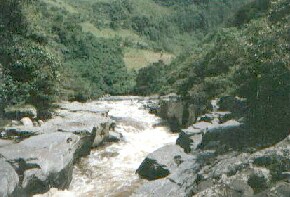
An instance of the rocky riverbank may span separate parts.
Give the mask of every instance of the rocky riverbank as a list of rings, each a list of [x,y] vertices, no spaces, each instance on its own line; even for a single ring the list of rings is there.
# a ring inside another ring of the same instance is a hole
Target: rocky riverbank
[[[104,141],[119,141],[124,133],[123,140],[110,146],[105,146],[104,149],[96,150],[87,158],[82,159],[87,169],[79,169],[78,176],[89,182],[79,182],[75,179],[74,190],[70,190],[68,196],[99,193],[105,195],[112,191],[139,197],[156,196],[164,197],[169,196],[175,197],[194,196],[198,197],[251,196],[259,197],[270,196],[288,197],[290,193],[289,189],[290,175],[290,136],[281,141],[252,146],[253,142],[261,141],[254,139],[242,116],[243,112],[247,110],[245,99],[230,97],[220,98],[211,102],[212,110],[198,117],[192,116],[191,122],[196,122],[185,129],[178,127],[181,131],[177,134],[170,134],[165,126],[159,128],[159,118],[147,112],[144,107],[152,113],[162,114],[177,119],[189,109],[179,103],[178,97],[173,96],[148,98],[139,97],[113,97],[105,98],[100,109],[100,102],[82,103],[61,103],[54,117],[46,122],[40,121],[33,121],[33,116],[19,118],[3,129],[0,141],[0,195],[5,197],[16,196],[24,197],[47,192],[53,193],[68,188],[72,180],[73,164],[82,157],[90,154],[92,148],[100,146]],[[133,173],[140,163],[137,172],[141,178],[149,181],[142,181]],[[183,112],[173,109],[179,105]],[[145,155],[154,150],[145,159],[141,162]],[[115,132],[115,120],[119,123]],[[105,171],[107,172],[101,179],[100,175]],[[111,182],[112,186],[101,184]],[[110,107],[110,114],[112,118],[107,115]],[[122,191],[115,185],[122,186]],[[82,170],[89,175],[82,174]],[[173,143],[178,135],[177,142]],[[97,163],[90,165],[93,161]],[[80,193],[76,191],[82,189]]]
[[[148,155],[142,163],[137,171],[140,177],[151,181],[144,184],[135,192],[133,196],[146,196],[159,197],[170,196],[175,197],[194,196],[199,197],[250,196],[271,196],[288,197],[290,194],[289,186],[290,178],[290,164],[289,160],[290,154],[290,136],[275,144],[250,146],[253,141],[250,130],[245,124],[241,114],[246,110],[245,99],[227,97],[212,101],[212,112],[196,118],[196,123],[181,131],[175,145],[167,146],[163,147]]]
[[[51,188],[55,188],[64,189],[68,187],[72,179],[73,164],[81,157],[89,154],[92,148],[100,145],[107,140],[117,140],[119,135],[114,132],[115,123],[108,115],[108,111],[99,109],[95,103],[89,103],[83,104],[75,102],[73,103],[61,103],[54,117],[46,122],[38,121],[38,124],[32,124],[30,117],[21,118],[22,121],[26,119],[26,123],[14,120],[9,126],[2,129],[0,143],[0,197],[12,196],[23,197],[39,193],[45,193]]]

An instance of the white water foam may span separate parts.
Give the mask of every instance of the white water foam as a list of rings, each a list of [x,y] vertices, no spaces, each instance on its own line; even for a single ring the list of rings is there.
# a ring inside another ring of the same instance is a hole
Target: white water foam
[[[157,117],[148,113],[147,111],[142,108],[142,104],[137,101],[131,100],[127,101],[116,101],[112,102],[106,101],[97,102],[96,104],[98,108],[110,109],[109,115],[117,119],[117,124],[116,131],[121,132],[123,136],[123,141],[116,143],[108,144],[93,151],[88,157],[82,158],[79,164],[75,166],[74,171],[73,180],[68,191],[64,194],[63,191],[55,191],[49,196],[54,197],[62,196],[62,194],[73,197],[114,197],[129,196],[145,180],[141,180],[135,172],[136,170],[147,155],[157,149],[167,144],[174,143],[177,137],[177,134],[171,134],[166,127],[155,127],[154,125],[159,123],[161,120]]]

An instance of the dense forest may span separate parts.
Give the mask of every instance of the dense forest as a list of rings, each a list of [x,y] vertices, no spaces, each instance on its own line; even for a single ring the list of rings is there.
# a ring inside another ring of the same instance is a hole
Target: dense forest
[[[148,67],[141,69],[137,77],[137,91],[141,94],[148,94],[157,93],[166,94],[172,92],[177,92],[182,95],[184,100],[186,100],[190,103],[197,103],[205,106],[202,110],[206,110],[207,102],[216,97],[228,95],[234,95],[247,99],[249,107],[247,114],[247,120],[251,127],[258,131],[257,136],[262,131],[266,135],[266,131],[277,133],[288,133],[290,112],[289,106],[290,100],[290,91],[289,32],[290,28],[289,23],[290,0],[276,1],[272,0],[256,0],[241,7],[230,20],[227,21],[224,26],[208,33],[202,41],[192,50],[179,55],[168,67],[161,62],[153,64]]]
[[[249,105],[248,120],[256,127],[262,130],[275,127],[288,129],[290,113],[288,108],[290,95],[289,46],[289,18],[290,4],[289,0],[211,0],[181,0],[177,1],[159,0],[100,0],[96,1],[58,0],[0,0],[0,71],[0,101],[2,110],[9,106],[25,104],[34,104],[40,112],[47,112],[57,100],[76,100],[83,101],[100,97],[105,94],[118,95],[131,94],[150,95],[176,92],[181,95],[183,100],[203,106],[212,98],[225,95],[234,95],[248,99]],[[151,65],[132,68],[128,66],[126,56],[135,55],[141,51],[158,57]],[[166,63],[161,57],[169,53],[172,60]]]
[[[1,90],[0,97],[2,110],[7,106],[29,103],[35,105],[40,110],[47,111],[56,100],[63,99],[84,101],[91,98],[96,98],[105,94],[128,94],[134,91],[136,75],[138,69],[134,64],[138,63],[143,56],[147,55],[150,61],[156,62],[168,53],[168,57],[176,56],[197,47],[201,40],[208,32],[212,32],[218,27],[224,26],[238,8],[249,0],[237,1],[190,1],[167,1],[155,0],[141,1],[121,0],[99,1],[86,1],[82,2],[71,0],[60,1],[56,0],[40,0],[34,1],[30,0],[20,1],[12,0],[4,1],[0,3],[1,12],[0,17],[0,42]],[[134,69],[129,69],[128,64],[133,65]],[[156,60],[151,56],[157,56]]]

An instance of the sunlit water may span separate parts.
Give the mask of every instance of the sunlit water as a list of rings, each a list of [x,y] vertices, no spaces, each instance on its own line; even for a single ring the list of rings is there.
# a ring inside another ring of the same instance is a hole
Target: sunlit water
[[[135,101],[117,101],[111,102],[107,101],[97,102],[96,106],[99,107],[110,109],[109,115],[117,121],[116,131],[122,133],[123,137],[122,142],[108,144],[103,147],[92,151],[91,155],[81,159],[80,163],[75,166],[74,171],[73,180],[69,189],[71,195],[84,197],[89,196],[94,196],[98,197],[107,196],[113,196],[117,197],[128,196],[145,180],[140,180],[138,176],[135,172],[138,167],[147,155],[160,147],[170,143],[174,143],[177,137],[175,134],[171,134],[166,127],[156,127],[154,126],[160,122],[160,119],[153,115],[149,114],[146,110],[142,108],[142,103]]]

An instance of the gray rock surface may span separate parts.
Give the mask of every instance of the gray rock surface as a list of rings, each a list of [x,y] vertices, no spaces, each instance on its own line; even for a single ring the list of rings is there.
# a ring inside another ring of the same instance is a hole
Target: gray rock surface
[[[143,178],[150,180],[153,180],[165,177],[176,170],[183,162],[192,162],[194,161],[194,157],[186,154],[184,152],[179,146],[173,145],[168,145],[159,149],[148,155],[139,167],[137,171],[139,175]]]
[[[219,146],[221,141],[224,143],[234,132],[236,136],[244,131],[240,129],[241,125],[242,124],[234,120],[231,120],[221,124],[214,124],[207,122],[199,122],[186,129],[182,129],[176,142],[176,144],[183,148],[186,153],[187,153],[191,152],[195,150],[200,146],[209,148],[210,147],[215,146]],[[233,142],[230,139],[229,143]]]
[[[183,118],[184,106],[183,102],[179,101],[166,100],[162,100],[160,104],[160,108],[158,112],[158,114],[161,118],[166,119],[172,131],[177,132],[179,131],[181,127],[183,122]]]
[[[168,179],[160,179],[162,180],[158,180],[150,182],[149,182],[143,185],[132,195],[130,196],[135,197],[182,197],[186,196],[186,192],[180,187],[176,184]]]
[[[12,195],[12,194],[16,188],[19,182],[19,178],[16,172],[12,166],[7,162],[6,163],[5,159],[0,156],[0,195],[2,197],[7,197]]]
[[[207,182],[212,182],[211,186],[198,190],[195,196],[197,197],[204,196],[215,196],[220,197],[225,196],[260,196],[258,197],[267,196],[290,196],[290,190],[286,187],[289,187],[289,178],[287,175],[290,170],[289,160],[290,154],[290,137],[287,137],[286,139],[272,147],[257,151],[251,154],[249,153],[228,153],[224,155],[218,155],[212,160],[206,159],[203,161],[199,161],[203,166],[199,172],[199,180],[198,185]]]
[[[290,183],[288,182],[278,182],[276,185],[254,196],[255,197],[289,197],[290,195]]]
[[[107,141],[112,142],[116,142],[120,141],[123,137],[122,134],[114,131],[109,131],[109,135]]]
[[[33,127],[34,125],[32,121],[29,117],[24,117],[19,121],[26,127]]]
[[[3,147],[13,144],[13,141],[9,140],[6,140],[0,139],[0,148]]]
[[[144,161],[140,167],[146,162],[153,166],[168,170],[167,175],[162,178],[145,183],[135,192],[133,196],[150,196],[154,197],[181,196],[209,197],[223,197],[227,196],[240,197],[279,197],[286,197],[290,196],[289,184],[290,180],[290,136],[279,143],[263,149],[257,149],[253,147],[248,147],[244,144],[250,134],[244,124],[234,119],[230,120],[225,115],[232,115],[228,112],[222,112],[218,111],[218,105],[215,105],[215,110],[211,115],[198,119],[199,121],[186,129],[182,129],[176,142],[188,155],[194,156],[195,159],[190,162],[184,162],[174,168],[170,169],[170,159],[162,155],[171,153],[162,152],[155,156],[149,155]],[[224,99],[223,109],[227,110],[234,106],[239,105],[239,102],[246,102],[243,100],[229,100],[234,102],[228,104]],[[242,103],[238,111],[246,110],[244,103]],[[155,162],[160,155],[161,161]],[[218,118],[223,116],[223,120]]]
[[[176,144],[183,148],[186,153],[190,153],[193,149],[194,151],[202,141],[203,132],[201,130],[190,127],[191,128],[186,129],[182,129],[182,130],[179,135],[179,136],[176,141]]]
[[[58,110],[53,118],[40,124],[32,125],[24,125],[5,128],[4,133],[6,138],[18,139],[24,136],[30,138],[24,139],[19,143],[14,143],[11,141],[0,141],[0,155],[3,155],[3,160],[10,165],[15,172],[19,181],[16,188],[11,189],[13,192],[12,196],[22,197],[30,196],[34,194],[47,192],[52,187],[60,189],[64,189],[68,187],[72,178],[73,163],[81,157],[90,154],[91,148],[101,144],[108,139],[110,130],[114,130],[115,123],[108,116],[108,110],[98,109],[97,104],[92,102],[92,103],[81,104],[76,102],[72,103],[65,102],[60,104],[61,108]],[[0,191],[8,195],[9,192],[6,186],[6,180],[1,179],[0,184],[4,188]],[[9,180],[8,182],[12,187],[14,183]]]
[[[200,167],[197,163],[192,160],[182,162],[177,168],[172,169],[170,175],[163,179],[154,180],[144,184],[138,189],[134,192],[133,197],[180,197],[189,196],[195,192],[196,186],[195,182],[197,177],[196,173]]]
[[[69,186],[72,177],[73,162],[75,158],[74,155],[77,149],[81,147],[80,142],[80,137],[74,134],[57,132],[55,133],[45,134],[32,137],[17,144],[14,144],[0,148],[0,153],[5,159],[8,162],[13,166],[19,177],[19,186],[15,195],[16,196],[31,196],[32,194],[45,192],[49,190],[49,187],[54,187],[64,189]]]
[[[76,134],[82,137],[84,141],[94,147],[98,146],[104,142],[108,138],[109,134],[109,130],[113,130],[115,124],[113,120],[108,117],[108,110],[99,109],[96,103],[84,103],[86,104],[75,102],[71,103],[67,102],[59,103],[60,109],[56,111],[56,115],[51,119],[45,122],[39,121],[41,123],[34,127],[33,123],[19,126],[6,127],[4,131],[6,136],[10,137],[13,136],[19,137],[20,136],[27,135],[27,137],[34,135],[44,134],[54,132],[66,132]]]

